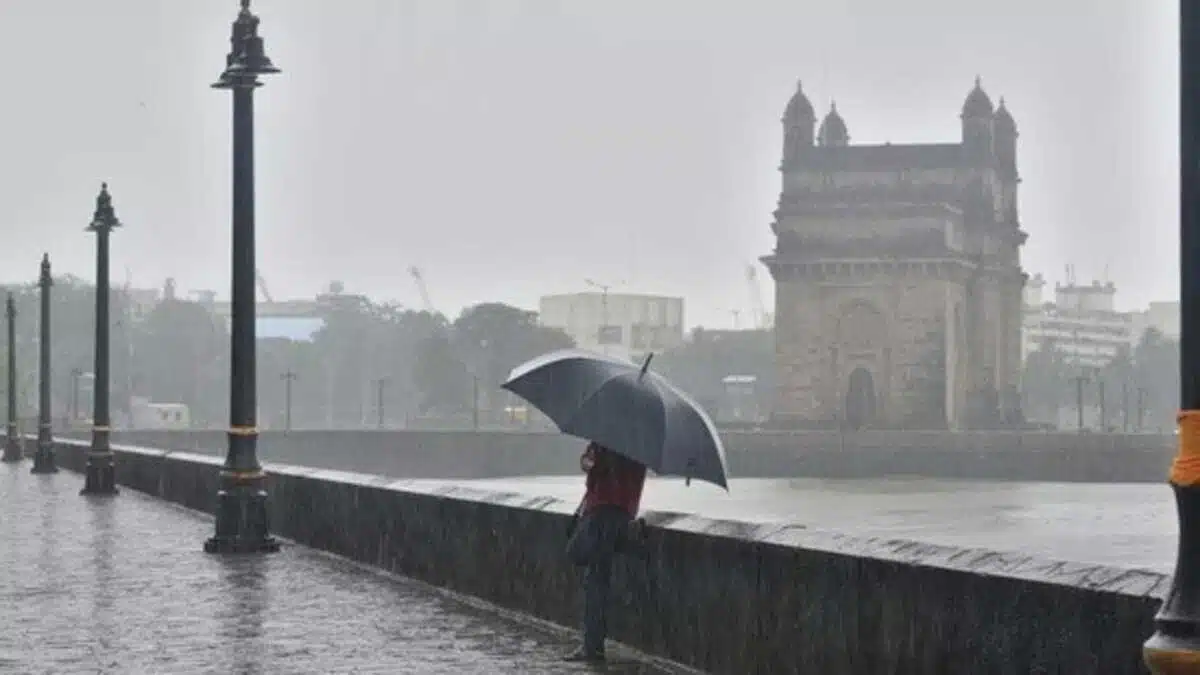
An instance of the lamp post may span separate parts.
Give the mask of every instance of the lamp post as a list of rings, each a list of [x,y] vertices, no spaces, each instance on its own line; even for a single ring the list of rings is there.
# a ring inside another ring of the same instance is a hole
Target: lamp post
[[[1129,433],[1130,410],[1129,387],[1128,378],[1122,384],[1122,433]]]
[[[1082,432],[1085,428],[1084,405],[1084,385],[1089,379],[1081,370],[1080,374],[1073,378],[1075,384],[1076,396],[1077,422],[1078,431]]]
[[[285,384],[285,431],[292,431],[293,384],[298,375],[293,371],[289,370],[280,376]]]
[[[476,374],[472,374],[472,429],[478,432],[480,428],[479,391],[479,376]]]
[[[1138,387],[1137,392],[1137,404],[1136,431],[1140,433],[1143,430],[1145,422],[1146,402],[1145,402],[1147,391],[1145,388]]]
[[[44,254],[41,264],[39,281],[41,309],[40,317],[39,368],[39,412],[37,446],[31,473],[36,474],[48,474],[58,472],[54,453],[51,422],[51,341],[50,298],[52,285],[51,268],[48,254]]]
[[[97,236],[96,263],[95,321],[93,384],[92,438],[85,471],[85,484],[80,494],[95,496],[116,496],[114,457],[110,442],[110,325],[109,238],[113,229],[121,226],[114,209],[106,183],[102,183],[91,222],[86,229]]]
[[[599,325],[596,338],[602,353],[606,355],[608,354],[607,338],[606,338],[608,326],[608,295],[612,286],[607,284],[602,284],[590,279],[585,279],[586,284],[600,290],[601,294],[601,311]]]
[[[79,400],[81,380],[84,371],[81,368],[77,367],[71,369],[70,373],[71,377],[71,396],[70,419],[70,426],[73,427],[78,421],[80,417],[80,409]]]
[[[382,430],[385,426],[385,390],[390,381],[389,377],[382,377],[376,380],[376,396],[377,428]]]
[[[18,437],[17,424],[17,389],[15,339],[15,326],[16,312],[13,294],[9,291],[6,300],[7,339],[7,412],[6,439],[2,458],[4,462],[19,462],[23,456],[22,443]]]
[[[255,327],[256,277],[254,180],[254,126],[253,91],[260,86],[258,75],[280,72],[265,54],[263,40],[258,34],[259,19],[249,10],[250,0],[240,0],[241,10],[232,25],[230,51],[226,58],[226,68],[212,88],[230,90],[232,94],[233,161],[232,166],[232,248],[230,422],[227,456],[221,471],[217,498],[215,535],[205,542],[204,551],[211,553],[253,553],[278,551],[280,545],[269,533],[266,482],[257,454],[256,332]]]
[[[1200,4],[1180,1],[1180,292],[1181,334],[1180,341],[1181,409],[1178,419],[1178,453],[1170,470],[1169,479],[1175,498],[1179,529],[1176,565],[1170,590],[1155,619],[1156,631],[1143,646],[1144,659],[1150,670],[1159,675],[1200,674],[1200,264],[1196,261],[1200,253],[1200,40],[1195,32],[1200,29]]]

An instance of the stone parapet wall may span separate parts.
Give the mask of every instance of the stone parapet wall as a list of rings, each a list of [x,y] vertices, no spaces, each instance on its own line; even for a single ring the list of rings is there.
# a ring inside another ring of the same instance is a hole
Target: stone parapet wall
[[[611,637],[651,653],[719,674],[774,673],[875,674],[882,673],[970,673],[977,675],[1045,672],[1077,675],[1142,672],[1140,651],[1169,580],[1157,573],[1043,561],[1025,556],[894,541],[863,540],[797,526],[753,525],[663,513],[649,513],[649,562],[621,559],[614,580]],[[580,574],[564,560],[564,535],[572,505],[557,500],[417,483],[377,476],[281,465],[268,465],[273,531],[295,542],[389,570],[563,625],[578,623]],[[117,477],[120,484],[200,511],[213,511],[220,461],[210,455],[117,447]],[[78,471],[86,464],[83,443],[57,443],[60,465]]]
[[[1174,435],[984,432],[885,432],[865,431],[843,434],[833,431],[774,432],[729,432],[723,432],[732,477],[874,478],[901,475],[964,479],[1069,482],[1163,482],[1175,449]],[[446,431],[362,431],[265,431],[259,437],[260,456],[268,461],[410,478],[491,478],[528,475],[575,475],[578,471],[577,459],[584,442],[550,433]],[[222,431],[115,431],[114,442],[223,456],[228,442]]]

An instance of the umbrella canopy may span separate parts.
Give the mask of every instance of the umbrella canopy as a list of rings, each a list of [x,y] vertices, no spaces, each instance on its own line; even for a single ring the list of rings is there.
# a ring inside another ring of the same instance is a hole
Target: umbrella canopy
[[[677,475],[706,481],[728,489],[725,452],[714,425],[706,413],[687,396],[660,376],[648,370],[649,360],[641,367],[630,362],[578,349],[569,349],[552,352],[534,359],[514,369],[502,387],[521,397],[551,419],[563,433],[599,443],[664,475]]]

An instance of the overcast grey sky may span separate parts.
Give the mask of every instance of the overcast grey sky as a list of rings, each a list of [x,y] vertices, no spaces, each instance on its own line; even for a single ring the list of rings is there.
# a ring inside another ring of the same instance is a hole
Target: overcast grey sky
[[[1025,267],[1058,280],[1069,262],[1083,280],[1109,273],[1127,307],[1177,297],[1177,3],[1115,0],[1087,3],[1034,1],[878,0],[254,0],[270,55],[285,70],[257,94],[259,264],[276,298],[309,296],[335,278],[352,290],[420,306],[407,265],[423,267],[435,305],[451,314],[474,302],[496,299],[534,308],[539,294],[583,290],[585,276],[629,290],[684,295],[690,324],[729,325],[731,309],[749,309],[744,267],[772,248],[769,223],[779,195],[780,114],[799,77],[819,110],[835,97],[855,142],[956,140],[959,108],[977,73],[994,100],[1004,96],[1020,127],[1021,217],[1029,235]],[[6,0],[0,4],[0,60],[7,64],[0,185],[0,281],[34,279],[42,250],[50,252],[58,270],[92,278],[93,239],[84,233],[101,179],[109,181],[125,229],[114,235],[114,280],[129,266],[135,286],[157,286],[173,275],[182,290],[211,288],[228,295],[230,96],[207,88],[222,67],[236,0]]]

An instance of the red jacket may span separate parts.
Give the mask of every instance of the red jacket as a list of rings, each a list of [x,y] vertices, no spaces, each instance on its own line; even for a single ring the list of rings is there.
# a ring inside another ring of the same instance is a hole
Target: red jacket
[[[615,506],[621,508],[633,518],[637,516],[646,476],[646,467],[601,446],[594,444],[588,448],[593,455],[594,462],[587,474],[586,489],[581,511],[585,514],[594,508],[601,506]]]

